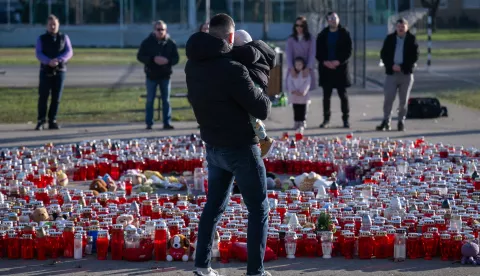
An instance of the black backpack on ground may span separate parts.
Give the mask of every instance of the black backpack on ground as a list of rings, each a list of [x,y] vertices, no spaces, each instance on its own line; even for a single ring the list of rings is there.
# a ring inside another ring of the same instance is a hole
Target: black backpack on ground
[[[440,101],[436,98],[428,97],[422,98],[410,98],[408,103],[408,107],[407,118],[412,119],[438,118],[439,117],[448,117],[448,111],[446,107],[440,105]]]

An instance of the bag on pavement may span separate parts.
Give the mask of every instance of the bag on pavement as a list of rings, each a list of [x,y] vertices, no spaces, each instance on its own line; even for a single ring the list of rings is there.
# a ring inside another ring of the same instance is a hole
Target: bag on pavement
[[[431,97],[425,97],[421,98],[410,98],[408,103],[408,107],[407,118],[412,119],[424,119],[429,118],[448,117],[448,111],[445,106],[441,106],[440,102],[437,98]]]

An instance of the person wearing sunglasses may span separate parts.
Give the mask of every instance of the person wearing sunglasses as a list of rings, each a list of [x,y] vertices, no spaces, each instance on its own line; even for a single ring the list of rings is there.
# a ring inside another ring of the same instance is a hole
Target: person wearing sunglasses
[[[160,90],[162,103],[162,109],[163,129],[167,130],[174,129],[171,123],[171,117],[170,96],[171,84],[170,77],[172,73],[172,66],[176,65],[179,61],[179,56],[176,43],[171,39],[167,32],[167,26],[164,21],[160,20],[154,23],[154,30],[141,44],[137,54],[137,60],[144,64],[144,69],[146,76],[146,87],[147,91],[146,106],[146,129],[151,130],[154,123],[153,119],[154,109],[154,101],[156,96],[157,86]]]
[[[352,52],[352,40],[349,31],[339,23],[340,21],[339,16],[333,12],[329,12],[326,17],[328,23],[327,27],[323,29],[317,37],[316,44],[316,57],[319,63],[319,72],[320,84],[323,89],[323,110],[324,120],[319,128],[328,128],[330,125],[330,119],[331,111],[330,106],[333,89],[336,89],[341,101],[341,106],[343,125],[344,128],[349,128],[349,103],[346,89],[351,86],[351,79],[349,71],[349,62]]]
[[[315,62],[315,41],[309,31],[307,20],[304,16],[299,16],[296,20],[291,34],[286,43],[286,51],[285,49],[288,70],[287,75],[287,80],[291,76],[296,79],[297,74],[302,74],[302,78],[305,78],[310,75],[310,90],[316,89],[316,85],[314,72]],[[297,73],[295,66],[295,59],[302,58],[305,62],[306,65],[302,71]],[[300,121],[294,123],[294,129],[306,128],[306,121]],[[286,90],[289,91],[295,88],[289,87],[288,81],[286,84]]]

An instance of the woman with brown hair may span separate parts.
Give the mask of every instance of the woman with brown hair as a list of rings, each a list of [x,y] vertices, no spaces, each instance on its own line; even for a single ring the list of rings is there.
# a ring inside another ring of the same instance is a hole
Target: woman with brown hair
[[[287,76],[291,74],[294,77],[296,77],[297,73],[295,69],[294,62],[296,58],[301,57],[306,63],[305,69],[301,73],[305,77],[310,74],[311,78],[310,90],[316,89],[315,74],[314,76],[315,60],[315,41],[309,31],[307,21],[305,17],[301,16],[296,19],[293,29],[292,33],[287,40],[286,45],[286,55],[287,65],[288,69]],[[289,89],[287,84],[287,90]]]

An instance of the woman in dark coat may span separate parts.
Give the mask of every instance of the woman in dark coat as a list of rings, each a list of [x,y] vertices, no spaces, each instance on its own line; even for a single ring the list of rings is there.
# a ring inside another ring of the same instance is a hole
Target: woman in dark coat
[[[352,52],[352,40],[348,30],[339,24],[339,18],[336,13],[330,12],[327,15],[328,26],[318,35],[316,43],[316,58],[319,63],[319,72],[320,84],[323,89],[323,108],[324,120],[319,128],[328,128],[330,124],[330,117],[331,113],[330,106],[332,92],[334,88],[336,89],[341,101],[341,106],[343,125],[346,129],[350,127],[349,120],[349,103],[346,88],[351,87],[351,80],[349,72],[349,62]]]

